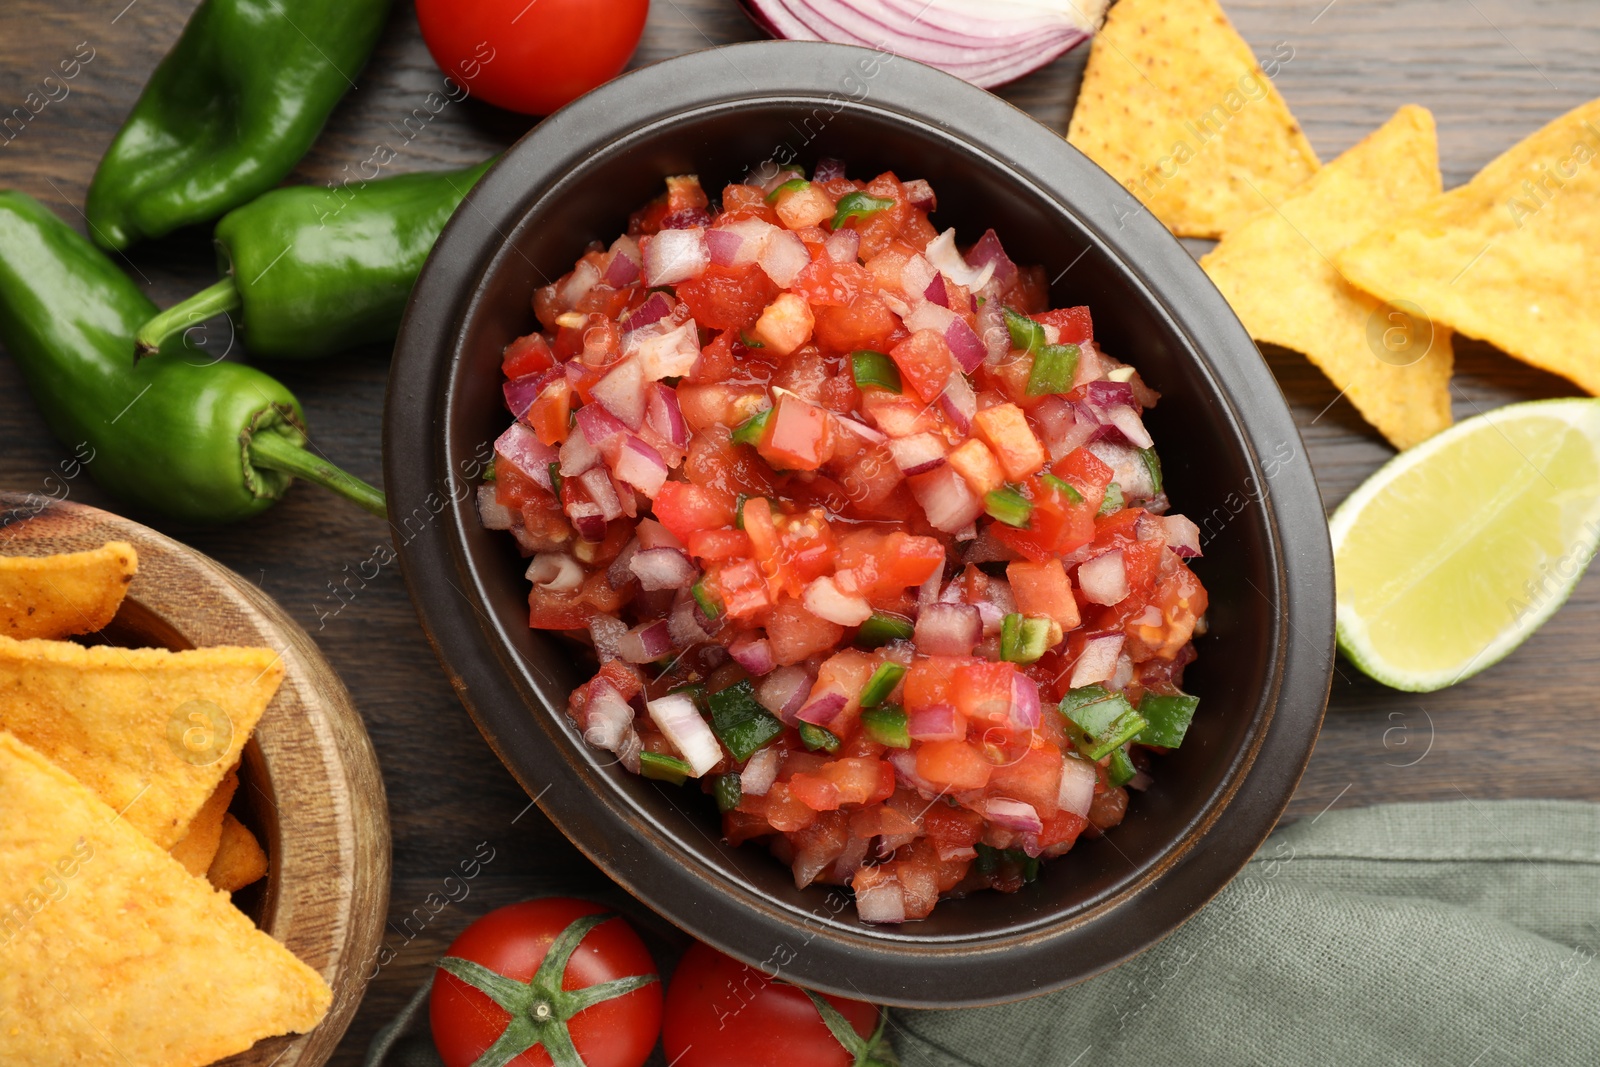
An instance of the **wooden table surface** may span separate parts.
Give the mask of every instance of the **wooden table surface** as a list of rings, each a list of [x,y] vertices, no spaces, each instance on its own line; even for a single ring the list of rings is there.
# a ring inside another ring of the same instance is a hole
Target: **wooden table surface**
[[[268,514],[230,529],[195,529],[153,522],[258,583],[313,635],[356,697],[382,761],[393,822],[395,867],[388,942],[396,958],[381,970],[334,1063],[356,1064],[374,1030],[396,1010],[449,940],[483,910],[524,897],[544,872],[583,864],[497,763],[447,686],[419,627],[397,570],[387,567],[341,610],[331,590],[390,537],[384,522],[304,486]],[[1227,11],[1259,55],[1285,41],[1294,54],[1275,80],[1325,161],[1349,147],[1407,101],[1429,106],[1438,120],[1445,185],[1460,185],[1496,155],[1550,119],[1600,93],[1600,7],[1591,0],[1226,0]],[[1600,579],[1590,576],[1558,615],[1510,659],[1452,690],[1422,697],[1386,690],[1339,660],[1324,732],[1288,816],[1314,817],[1327,808],[1401,801],[1528,796],[1600,799],[1600,709],[1595,698],[1594,634],[1600,627]],[[60,60],[92,53],[65,98],[51,102],[0,148],[0,186],[23,189],[83,228],[80,208],[96,163],[154,66],[178,35],[194,0],[107,0],[66,5],[50,0],[8,0],[0,9],[0,114],[22,106]],[[470,101],[451,104],[407,143],[394,130],[443,81],[421,41],[410,3],[395,11],[375,56],[291,181],[325,182],[385,141],[400,148],[393,173],[456,166],[480,159],[516,140],[532,121]],[[270,368],[303,399],[318,448],[361,477],[377,482],[388,349],[375,347],[316,365]],[[1293,352],[1269,351],[1330,510],[1392,453],[1315,369]],[[74,501],[115,508],[114,500],[83,476],[63,485],[54,471],[70,453],[47,433],[10,359],[0,358],[0,490],[69,494]],[[1476,342],[1458,339],[1454,405],[1458,419],[1517,400],[1573,394],[1575,388]],[[705,46],[759,37],[731,0],[655,0],[636,65]],[[198,230],[135,248],[125,264],[163,307],[215,279],[208,231]],[[1067,124],[1086,52],[1081,50],[999,93],[1059,132]],[[668,940],[673,934],[641,908],[637,916]],[[227,343],[225,323],[210,343]]]

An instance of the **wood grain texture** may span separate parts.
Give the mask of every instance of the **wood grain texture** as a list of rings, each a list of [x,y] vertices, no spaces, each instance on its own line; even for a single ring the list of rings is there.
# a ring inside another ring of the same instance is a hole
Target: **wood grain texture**
[[[402,1004],[431,961],[477,913],[521,897],[544,878],[597,892],[605,888],[500,768],[443,681],[393,567],[368,563],[390,534],[382,522],[302,488],[268,514],[242,527],[203,531],[156,524],[232,567],[281,603],[310,633],[356,695],[383,766],[392,808],[395,866],[385,961],[334,1063],[356,1064],[373,1031]],[[1333,158],[1410,101],[1437,115],[1446,186],[1459,185],[1500,152],[1545,122],[1600,93],[1600,7],[1588,0],[1226,0],[1223,6],[1259,55],[1284,42],[1295,51],[1275,80],[1323,159]],[[1600,797],[1600,709],[1594,696],[1593,633],[1600,624],[1600,578],[1589,576],[1564,610],[1510,659],[1452,690],[1421,698],[1386,690],[1339,661],[1323,736],[1288,815],[1313,818],[1328,805],[1510,796]],[[0,184],[24,189],[74,220],[96,163],[151,70],[194,6],[185,0],[113,0],[70,10],[46,0],[11,0],[0,9],[0,116],[15,106],[82,41],[97,50],[64,100],[50,104],[0,151]],[[410,5],[400,4],[373,59],[292,181],[328,181],[384,143],[398,150],[393,172],[466,164],[510,144],[530,122],[471,101],[450,105],[409,141],[394,128],[443,78],[425,53]],[[387,353],[372,349],[315,366],[271,367],[303,399],[318,448],[362,477],[376,480]],[[1333,507],[1393,453],[1301,356],[1273,349],[1264,353],[1293,409],[1327,505]],[[63,480],[59,466],[71,454],[48,436],[9,360],[0,357],[0,487],[111,503],[86,477]],[[1571,394],[1571,386],[1472,341],[1458,341],[1454,407],[1457,418],[1523,399]],[[655,0],[637,63],[758,35],[731,0]],[[127,266],[163,307],[214,278],[207,233],[191,232],[135,249]],[[1066,129],[1085,57],[1081,49],[999,93],[1058,132]],[[665,945],[675,936],[641,907],[629,914]],[[226,344],[227,330],[215,329],[210,343]]]
[[[222,1062],[229,1067],[319,1067],[329,1059],[359,1006],[378,954],[390,880],[390,837],[384,792],[375,754],[345,686],[301,627],[256,588],[216,562],[151,529],[96,509],[45,497],[0,493],[0,555],[40,555],[88,550],[113,539],[132,543],[139,555],[140,570],[105,638],[119,644],[180,649],[225,645],[272,648],[284,659],[285,676],[242,755],[240,792],[233,805],[267,848],[270,866],[266,881],[240,891],[235,902],[263,929],[325,977],[335,996],[324,1022],[309,1034],[272,1038]]]

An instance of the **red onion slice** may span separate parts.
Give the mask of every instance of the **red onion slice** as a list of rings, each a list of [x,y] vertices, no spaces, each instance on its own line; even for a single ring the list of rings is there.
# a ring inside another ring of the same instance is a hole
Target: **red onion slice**
[[[589,495],[594,504],[599,507],[603,520],[608,523],[623,516],[623,508],[615,488],[608,473],[603,468],[594,468],[581,475],[579,481]]]
[[[629,336],[625,347],[633,360],[637,360],[644,379],[651,382],[667,377],[681,376],[690,373],[700,356],[697,327],[692,319],[668,331],[650,335],[638,333]]]
[[[617,646],[619,657],[627,662],[638,664],[652,663],[670,653],[673,647],[669,630],[665,620],[658,620],[636,626],[621,637]]]
[[[1083,651],[1075,665],[1069,684],[1070,689],[1107,682],[1116,671],[1118,657],[1124,642],[1124,635],[1119,632],[1091,637],[1086,643]]]
[[[739,635],[728,647],[729,655],[751,675],[758,677],[771,673],[776,666],[773,652],[769,641],[752,630]]]
[[[692,701],[686,694],[671,694],[649,702],[646,708],[651,718],[690,766],[695,776],[700,777],[709,772],[722,759],[722,747]]]
[[[966,320],[958,315],[954,315],[944,333],[945,340],[962,371],[966,373],[972,373],[983,363],[988,353],[986,346]]]
[[[508,410],[519,419],[523,418],[532,404],[549,384],[565,376],[565,367],[558,365],[539,372],[506,381],[502,386],[503,396]]]
[[[757,701],[770,712],[787,722],[793,724],[795,713],[803,706],[810,691],[812,680],[805,670],[798,666],[787,666],[779,668],[766,677],[757,689]]]
[[[668,475],[668,467],[657,450],[642,439],[630,435],[624,441],[614,465],[614,472],[617,479],[651,498],[658,494]]]
[[[580,588],[585,578],[585,573],[581,565],[573,558],[565,553],[542,552],[535,555],[525,573],[525,577],[534,584],[550,592],[567,592]]]
[[[593,399],[629,428],[636,431],[642,427],[646,408],[645,378],[640,362],[634,359],[625,359],[613,367],[591,390]]]
[[[922,211],[929,212],[936,210],[937,202],[935,193],[930,183],[922,179],[916,179],[902,183],[908,201],[911,206]]]
[[[977,268],[993,265],[993,280],[1003,286],[1014,278],[1018,272],[1017,266],[1006,254],[993,228],[986,231],[968,252],[965,258],[968,263]]]
[[[636,528],[639,549],[670,548],[683,552],[686,547],[664,526],[653,518],[641,519]]]
[[[805,704],[794,716],[799,721],[825,727],[834,721],[848,702],[844,694],[836,692],[826,692]]]
[[[952,374],[937,402],[941,412],[954,429],[963,434],[970,434],[973,420],[977,412],[977,398],[972,386],[963,375]]]
[[[566,506],[565,511],[569,520],[582,540],[591,543],[598,543],[604,540],[607,530],[607,522],[599,505],[588,501],[574,501]]]
[[[1078,584],[1085,598],[1092,603],[1109,606],[1118,603],[1127,597],[1130,589],[1122,551],[1117,549],[1102,554],[1079,565],[1077,572]]]
[[[629,732],[634,718],[634,710],[612,684],[602,678],[596,680],[584,709],[585,722],[581,724],[585,741],[597,747],[615,752],[619,751]]]
[[[657,292],[653,294],[623,322],[622,329],[625,334],[636,331],[667,317],[672,312],[672,304],[665,294]]]
[[[675,448],[681,450],[687,449],[689,433],[678,399],[676,389],[658,381],[647,393],[646,424]]]
[[[853,229],[840,229],[831,234],[825,244],[825,251],[830,260],[839,264],[857,264],[860,242],[860,232]]]
[[[760,251],[758,263],[773,282],[781,288],[786,289],[792,285],[795,277],[811,262],[810,254],[801,238],[796,234],[787,230],[775,229]]]
[[[601,270],[587,260],[580,260],[567,280],[559,286],[557,296],[566,308],[574,308],[601,280]]]
[[[745,238],[737,233],[727,229],[713,228],[707,232],[706,239],[711,262],[719,266],[731,267],[737,264],[739,254],[745,244]]]
[[[918,741],[959,740],[966,736],[966,723],[953,706],[945,704],[939,704],[908,711],[908,733],[911,738]],[[911,766],[915,766],[914,757]]]
[[[919,653],[926,655],[959,656],[969,655],[982,636],[982,622],[978,609],[970,605],[954,603],[934,603],[921,610],[916,621],[913,639]]]
[[[956,232],[953,228],[945,231],[927,245],[924,255],[936,269],[970,290],[982,289],[994,274],[996,268],[992,262],[980,267],[972,267],[960,254],[955,245]]]
[[[495,442],[495,453],[499,458],[517,469],[547,491],[552,489],[548,466],[558,458],[555,449],[543,444],[527,426],[519,422],[512,424]]]
[[[856,908],[858,917],[862,922],[878,924],[892,924],[904,922],[906,918],[903,887],[896,881],[884,880],[858,890],[856,894]]]
[[[1035,808],[1030,804],[1017,800],[996,797],[988,799],[984,805],[986,817],[997,825],[1027,833],[1038,833],[1043,831],[1043,824]]]
[[[643,268],[645,283],[648,287],[668,286],[700,276],[710,263],[710,254],[706,244],[705,229],[695,228],[663,230],[648,239],[644,247]]]
[[[674,548],[662,547],[638,550],[628,562],[629,571],[639,579],[641,588],[649,591],[688,588],[698,578],[698,571],[684,553]]]
[[[641,277],[641,257],[637,243],[632,237],[624,235],[616,240],[609,250],[611,258],[603,275],[604,282],[612,288],[620,289],[631,285]]]
[[[1197,525],[1183,515],[1167,515],[1159,517],[1164,526],[1166,543],[1178,556],[1186,558],[1202,556],[1200,531]]]
[[[812,180],[820,183],[846,177],[846,164],[841,160],[829,157],[819,159],[813,171]]]

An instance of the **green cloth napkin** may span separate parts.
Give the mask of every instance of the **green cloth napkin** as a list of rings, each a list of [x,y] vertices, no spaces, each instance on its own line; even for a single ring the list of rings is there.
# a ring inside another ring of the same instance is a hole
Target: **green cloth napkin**
[[[1600,938],[1600,806],[1567,802],[1520,800],[1395,805],[1326,813],[1280,829],[1215,901],[1158,945],[1113,971],[1057,993],[1001,1007],[945,1012],[897,1011],[895,1042],[905,1067],[1049,1067],[1263,1065],[1456,1065],[1464,1067],[1499,1065],[1600,1065],[1600,967],[1591,966]]]

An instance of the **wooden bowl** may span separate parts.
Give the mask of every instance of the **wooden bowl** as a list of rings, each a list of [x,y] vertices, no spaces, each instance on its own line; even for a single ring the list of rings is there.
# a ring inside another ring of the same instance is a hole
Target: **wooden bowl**
[[[139,555],[139,571],[115,620],[93,639],[128,647],[149,646],[180,650],[218,644],[271,647],[283,656],[286,677],[243,752],[233,813],[255,833],[270,857],[267,878],[235,894],[235,902],[262,929],[323,975],[333,989],[333,1006],[313,1032],[268,1039],[221,1063],[233,1067],[319,1067],[329,1059],[354,1014],[376,965],[387,907],[390,876],[390,833],[384,788],[370,739],[345,687],[308,636],[275,602],[246,580],[202,554],[144,526],[100,510],[43,497],[0,493],[0,555],[36,555],[87,550],[114,539],[132,543]]]

